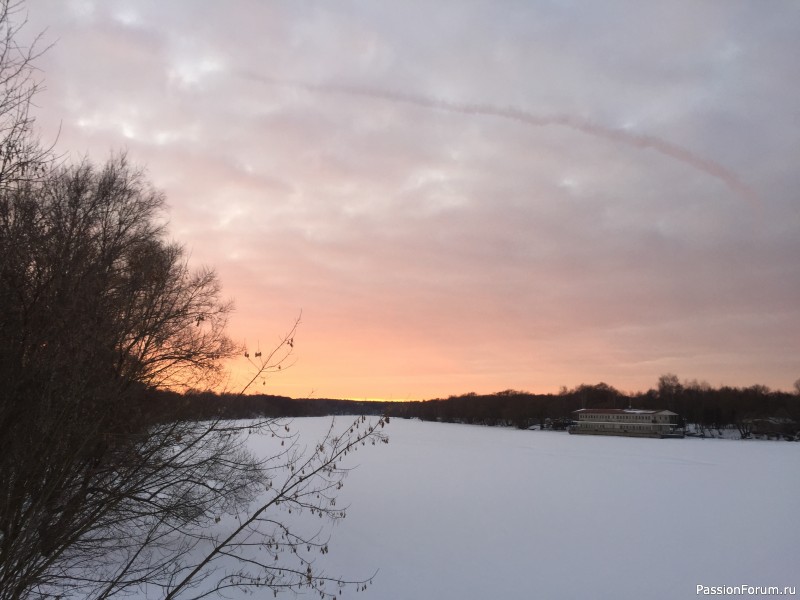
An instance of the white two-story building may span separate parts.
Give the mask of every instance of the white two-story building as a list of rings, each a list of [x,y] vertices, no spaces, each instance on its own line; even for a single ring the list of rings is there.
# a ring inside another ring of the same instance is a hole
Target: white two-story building
[[[569,433],[574,434],[612,435],[638,437],[654,437],[658,438],[673,437],[683,437],[683,430],[678,427],[678,414],[667,410],[652,410],[628,408],[629,409],[580,409],[573,412],[574,418],[574,423],[569,429]]]

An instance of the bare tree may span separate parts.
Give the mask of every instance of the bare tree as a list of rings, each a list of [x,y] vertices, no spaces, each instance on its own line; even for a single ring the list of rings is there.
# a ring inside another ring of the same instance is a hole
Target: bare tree
[[[680,382],[678,376],[672,373],[666,373],[668,374],[661,375],[658,380],[658,388],[659,398],[665,405],[665,407],[673,407],[675,400],[683,390],[684,386]]]
[[[239,350],[224,334],[231,303],[220,299],[221,289],[213,269],[190,270],[182,247],[167,240],[160,214],[164,199],[122,155],[99,168],[87,162],[71,167],[54,166],[34,134],[30,103],[40,84],[32,64],[38,50],[16,44],[21,26],[18,3],[0,0],[0,357],[0,599],[60,597],[109,598],[147,586],[170,598],[202,597],[228,588],[266,587],[275,591],[308,587],[332,597],[346,581],[326,576],[315,564],[314,553],[327,553],[327,541],[318,533],[295,528],[285,514],[301,512],[336,520],[345,515],[334,499],[347,472],[341,458],[363,445],[387,440],[380,431],[386,421],[356,421],[339,436],[332,433],[305,449],[287,422],[273,419],[247,422],[193,421],[182,416],[183,406],[155,406],[150,390],[157,388],[206,387],[220,378],[223,361]],[[255,379],[279,369],[294,349],[295,326],[255,366]],[[253,452],[249,438],[274,440],[274,450],[262,456]]]
[[[0,196],[0,252],[5,256],[0,277],[0,371],[3,383],[0,421],[0,589],[14,597],[17,581],[38,581],[113,507],[106,496],[128,490],[129,479],[117,474],[132,464],[139,474],[142,466],[130,459],[137,446],[136,437],[147,424],[142,395],[149,385],[177,383],[180,378],[206,376],[218,370],[218,359],[230,355],[234,347],[222,332],[230,306],[217,300],[219,288],[213,271],[189,272],[179,247],[164,241],[162,229],[153,222],[163,200],[121,157],[99,171],[88,165],[54,171],[42,180],[21,182]]]
[[[25,19],[20,17],[22,3],[12,0],[0,0],[0,188],[6,188],[25,180],[43,175],[49,162],[49,148],[42,147],[33,128],[35,119],[30,112],[32,100],[41,86],[34,64],[35,60],[44,50],[39,36],[30,45],[18,44],[21,30],[27,25]]]
[[[335,506],[335,493],[347,471],[340,466],[342,457],[364,444],[387,440],[380,431],[386,421],[356,422],[343,436],[332,433],[305,453],[285,422],[278,420],[242,423],[186,421],[176,406],[173,414],[153,413],[148,403],[148,388],[193,385],[219,377],[221,361],[238,350],[223,332],[231,304],[220,300],[220,286],[212,269],[189,270],[181,247],[166,241],[157,217],[164,198],[121,156],[99,169],[88,164],[56,169],[42,179],[24,182],[0,194],[0,250],[5,258],[0,274],[0,394],[0,598],[70,596],[105,599],[146,584],[170,598],[196,597],[231,587],[267,586],[275,591],[306,586],[332,596],[342,580],[314,572],[312,550],[327,551],[326,540],[294,530],[272,512],[281,505],[338,520],[345,513]],[[258,359],[254,380],[280,367],[293,350],[296,323],[275,348]],[[281,440],[274,453],[260,458],[247,447],[247,433]],[[226,515],[236,515],[237,526],[223,535],[215,525]]]

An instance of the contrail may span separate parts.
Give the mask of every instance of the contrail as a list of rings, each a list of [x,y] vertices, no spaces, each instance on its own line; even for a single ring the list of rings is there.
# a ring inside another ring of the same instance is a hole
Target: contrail
[[[319,93],[338,94],[363,97],[462,114],[487,116],[516,121],[535,127],[560,126],[596,137],[642,149],[650,149],[683,163],[720,181],[755,208],[760,209],[760,200],[758,194],[734,173],[716,161],[702,157],[679,145],[672,143],[654,135],[640,134],[604,126],[585,119],[569,115],[540,116],[518,108],[504,108],[486,104],[458,103],[412,94],[359,86],[339,84],[312,84],[267,77],[246,71],[242,76],[269,85],[299,88]]]

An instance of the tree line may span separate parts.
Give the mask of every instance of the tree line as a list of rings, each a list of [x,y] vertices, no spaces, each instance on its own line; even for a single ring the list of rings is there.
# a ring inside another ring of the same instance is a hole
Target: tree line
[[[776,433],[794,433],[800,422],[800,392],[792,393],[771,390],[762,384],[745,387],[722,386],[717,388],[695,381],[681,382],[675,374],[666,374],[659,379],[658,387],[633,394],[623,392],[605,383],[583,384],[571,389],[564,388],[557,394],[537,394],[511,389],[491,394],[471,393],[421,401],[396,401],[390,402],[319,398],[303,399],[261,394],[243,395],[195,391],[181,394],[168,391],[155,391],[149,401],[165,415],[187,419],[225,418],[234,419],[269,417],[296,417],[367,414],[445,422],[497,426],[566,428],[572,420],[574,411],[583,408],[617,408],[666,409],[678,414],[682,424],[693,424],[706,429],[739,428],[743,434],[750,433],[754,425],[772,419]]]
[[[393,403],[384,409],[388,415],[434,421],[489,425],[514,426],[520,428],[543,427],[566,428],[573,416],[573,411],[583,408],[618,408],[666,409],[678,414],[682,424],[690,423],[706,429],[739,428],[743,435],[749,434],[755,425],[771,420],[776,433],[796,433],[800,419],[800,394],[769,390],[766,386],[758,385],[743,388],[726,386],[716,388],[695,382],[680,383],[674,375],[668,374],[660,379],[658,388],[633,394],[626,394],[605,383],[580,385],[572,389],[563,388],[558,394],[537,394],[521,391],[507,390],[492,394],[479,394],[471,393],[426,401]]]
[[[162,422],[175,420],[196,421],[215,419],[232,420],[247,419],[369,415],[378,417],[385,414],[393,403],[357,400],[319,398],[296,399],[286,396],[263,394],[220,393],[208,390],[202,391],[193,390],[185,392],[163,389],[151,389],[141,397],[141,413],[148,415],[147,419],[152,422]]]

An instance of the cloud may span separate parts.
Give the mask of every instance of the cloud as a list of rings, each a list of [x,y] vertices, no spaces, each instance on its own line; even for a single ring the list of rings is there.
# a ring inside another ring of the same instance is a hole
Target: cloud
[[[794,124],[800,91],[793,78],[800,14],[792,2],[779,2],[767,12],[744,4],[665,3],[653,5],[612,2],[589,6],[565,2],[400,4],[215,2],[94,3],[78,10],[51,0],[31,4],[31,25],[58,42],[40,61],[48,83],[38,116],[46,137],[60,126],[59,148],[103,160],[112,149],[126,148],[168,194],[172,234],[187,245],[195,262],[216,265],[239,310],[232,324],[234,336],[264,343],[303,309],[298,364],[272,388],[296,394],[423,397],[512,387],[545,390],[601,379],[623,388],[645,389],[665,370],[718,383],[747,384],[757,381],[787,389],[798,374],[800,216],[796,207],[800,134]],[[305,85],[265,85],[265,76]]]

